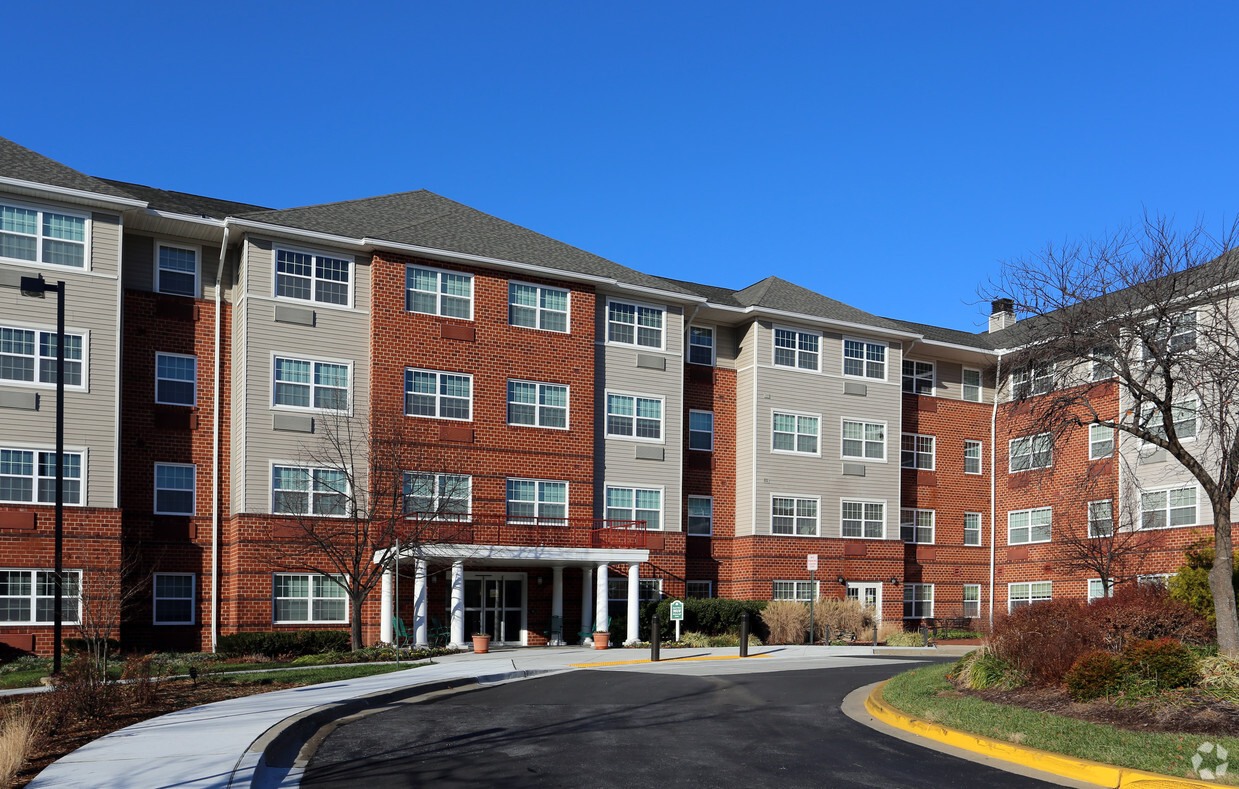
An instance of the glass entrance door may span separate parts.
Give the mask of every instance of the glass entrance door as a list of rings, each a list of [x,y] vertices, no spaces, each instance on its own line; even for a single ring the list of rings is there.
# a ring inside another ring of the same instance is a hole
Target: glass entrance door
[[[853,583],[849,582],[847,588],[847,598],[859,602],[872,613],[875,619],[881,620],[881,584],[873,583]]]
[[[525,575],[521,573],[466,573],[464,582],[465,634],[466,639],[479,632],[489,633],[495,643],[524,644],[525,615]]]

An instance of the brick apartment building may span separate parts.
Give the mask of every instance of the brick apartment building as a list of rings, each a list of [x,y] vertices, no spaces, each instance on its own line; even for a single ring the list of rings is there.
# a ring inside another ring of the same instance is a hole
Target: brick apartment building
[[[1095,596],[1098,580],[1059,569],[1054,536],[1084,531],[1157,489],[1178,508],[1147,566],[1150,574],[1174,572],[1184,548],[1209,531],[1210,512],[1183,468],[1141,455],[1121,487],[1120,456],[1142,450],[1085,430],[1046,444],[1030,430],[1001,365],[1016,317],[998,301],[987,332],[974,334],[872,315],[772,276],[738,292],[641,273],[424,191],[280,210],[94,178],[0,138],[0,643],[44,653],[51,649],[56,297],[25,298],[20,277],[37,275],[66,284],[66,621],[76,623],[83,586],[141,584],[119,628],[126,644],[174,649],[210,648],[218,635],[247,630],[348,627],[349,608],[331,580],[272,563],[296,513],[332,515],[331,469],[306,464],[329,424],[398,425],[407,491],[419,506],[451,512],[456,538],[407,550],[362,611],[365,641],[390,640],[393,614],[407,621],[419,642],[440,622],[456,644],[483,627],[502,643],[546,644],[555,621],[568,642],[608,617],[627,618],[632,639],[637,600],[685,596],[778,599],[856,597],[887,620],[984,618],[1042,598]],[[1101,387],[1097,402],[1118,409],[1117,387]],[[808,555],[819,556],[815,589],[805,565]]]

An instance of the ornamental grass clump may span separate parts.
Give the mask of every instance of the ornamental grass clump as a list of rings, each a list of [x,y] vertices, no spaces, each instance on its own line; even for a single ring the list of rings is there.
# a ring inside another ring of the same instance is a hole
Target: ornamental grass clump
[[[771,601],[761,613],[762,620],[769,633],[768,644],[801,644],[805,642],[809,626],[809,612],[807,604],[787,600]]]
[[[987,646],[970,652],[954,665],[948,674],[948,679],[959,687],[974,690],[984,690],[988,689],[1011,690],[1027,684],[1028,674],[999,656]]]
[[[0,786],[9,786],[24,765],[33,749],[41,730],[40,721],[30,703],[21,705],[12,705],[0,715]]]
[[[856,600],[835,598],[816,600],[813,611],[815,636],[819,639],[824,639],[828,627],[833,638],[844,632],[859,636],[872,629],[874,622],[873,612]]]

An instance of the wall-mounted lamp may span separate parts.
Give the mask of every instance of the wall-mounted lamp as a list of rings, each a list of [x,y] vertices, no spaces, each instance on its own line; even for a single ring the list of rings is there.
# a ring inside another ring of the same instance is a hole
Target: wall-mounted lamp
[[[889,581],[890,584],[897,587],[900,586],[900,579],[897,577],[891,577]]]
[[[837,578],[837,582],[841,585],[846,585],[847,583],[846,579],[841,575],[840,574]]]

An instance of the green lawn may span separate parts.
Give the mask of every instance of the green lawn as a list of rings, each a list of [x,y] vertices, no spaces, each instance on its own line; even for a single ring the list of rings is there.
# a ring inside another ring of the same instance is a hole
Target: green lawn
[[[269,684],[273,682],[311,684],[343,680],[359,677],[386,673],[429,665],[428,663],[419,663],[415,664],[403,663],[398,666],[394,664],[367,664],[363,663],[337,667],[311,667],[282,671],[266,671],[249,674],[232,674],[212,677],[215,682],[234,684]]]
[[[1233,754],[1239,754],[1239,738],[1209,738],[1196,734],[1140,733],[1014,706],[1000,705],[957,693],[945,676],[952,666],[946,664],[917,669],[894,678],[885,685],[883,696],[888,704],[910,715],[952,728],[1065,755],[1178,777],[1195,778],[1190,761],[1199,745],[1207,741],[1220,744]],[[1239,775],[1229,774],[1216,780],[1218,784],[1239,785]]]

